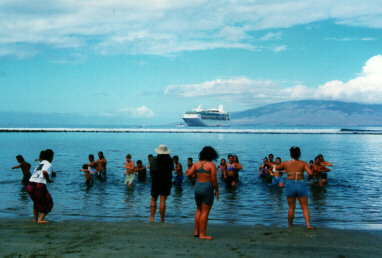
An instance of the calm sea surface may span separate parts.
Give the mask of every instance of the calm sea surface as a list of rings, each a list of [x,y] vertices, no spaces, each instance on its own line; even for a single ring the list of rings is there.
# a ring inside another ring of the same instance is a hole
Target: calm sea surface
[[[319,153],[323,154],[326,160],[335,164],[328,176],[328,183],[323,189],[309,188],[309,206],[312,224],[319,227],[382,229],[382,134],[281,134],[195,133],[88,133],[79,132],[17,133],[10,133],[0,133],[0,155],[2,159],[0,163],[0,218],[32,217],[32,202],[20,183],[22,175],[21,170],[12,170],[11,167],[17,165],[15,155],[22,154],[27,162],[31,163],[33,171],[37,164],[34,160],[42,149],[52,148],[55,153],[53,165],[58,177],[48,187],[54,201],[54,208],[47,218],[56,221],[75,219],[80,220],[101,220],[110,221],[133,220],[148,221],[150,210],[150,177],[146,183],[136,182],[131,188],[123,184],[125,155],[130,152],[133,161],[141,160],[147,166],[147,154],[155,154],[154,149],[160,144],[164,143],[172,150],[171,155],[178,155],[185,170],[188,156],[197,161],[200,150],[207,145],[213,146],[224,159],[230,153],[236,154],[244,168],[240,173],[240,182],[236,190],[226,189],[224,183],[219,180],[220,200],[215,202],[210,215],[210,223],[257,224],[287,226],[287,212],[288,208],[284,190],[275,188],[266,183],[258,177],[258,168],[261,164],[263,157],[271,153],[285,160],[289,158],[289,148],[295,144],[302,149],[302,160],[309,161]],[[171,223],[193,223],[193,218],[196,207],[191,184],[185,179],[182,190],[173,189],[167,203],[167,221]],[[97,151],[103,151],[108,163],[108,178],[106,182],[96,181],[92,187],[86,187],[83,173],[78,171],[91,153],[97,157]],[[296,210],[295,224],[305,225],[300,206]]]

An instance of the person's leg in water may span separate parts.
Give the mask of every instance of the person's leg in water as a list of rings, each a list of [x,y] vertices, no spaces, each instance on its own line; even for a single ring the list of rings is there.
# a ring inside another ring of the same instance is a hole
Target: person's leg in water
[[[213,237],[207,235],[206,232],[208,220],[209,213],[211,209],[212,206],[211,205],[203,204],[202,202],[201,209],[201,215],[199,221],[199,238],[202,239],[213,239]]]
[[[290,228],[291,228],[293,223],[294,217],[294,213],[296,205],[296,197],[291,197],[287,196],[288,201],[288,205],[289,209],[288,212],[288,223]]]
[[[160,198],[160,206],[159,210],[161,218],[161,222],[164,222],[164,219],[166,207],[166,202],[167,196],[161,195]]]
[[[37,222],[38,220],[39,213],[37,209],[33,208],[34,218],[34,222]]]
[[[199,237],[199,223],[202,211],[202,205],[200,204],[201,205],[197,205],[197,210],[195,214],[195,231],[194,235],[195,237]]]
[[[149,220],[152,222],[154,221],[154,216],[156,212],[156,207],[157,197],[151,196],[151,207],[150,205],[151,216]]]
[[[49,221],[44,220],[46,215],[46,213],[41,213],[39,220],[38,218],[38,223],[49,223]]]
[[[307,225],[307,229],[315,229],[315,227],[311,226],[310,223],[310,215],[308,207],[308,197],[298,197],[298,198],[300,205],[301,208],[303,212],[303,215]]]

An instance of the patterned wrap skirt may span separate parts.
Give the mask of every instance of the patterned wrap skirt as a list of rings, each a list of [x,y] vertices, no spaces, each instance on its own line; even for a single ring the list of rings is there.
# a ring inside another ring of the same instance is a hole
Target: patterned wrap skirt
[[[53,205],[53,201],[51,196],[47,189],[45,184],[41,183],[30,182],[27,186],[27,191],[29,195],[34,203],[34,204],[33,208],[37,210],[38,212],[48,214],[52,209]]]

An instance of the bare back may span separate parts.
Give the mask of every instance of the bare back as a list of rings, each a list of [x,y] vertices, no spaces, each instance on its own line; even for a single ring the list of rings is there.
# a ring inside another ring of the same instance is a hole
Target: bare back
[[[287,179],[292,180],[303,180],[304,178],[304,171],[305,171],[310,175],[312,175],[312,172],[308,164],[304,161],[297,160],[293,159],[291,159],[291,160],[283,162],[275,167],[276,170],[279,171],[284,169],[287,174]]]
[[[30,163],[24,161],[24,163],[23,161],[20,165],[21,171],[22,169],[23,174],[28,174],[26,173],[30,172],[31,165],[30,164]]]
[[[196,174],[197,180],[199,182],[207,182],[217,180],[216,177],[216,166],[213,162],[203,161],[199,161],[195,163],[194,163],[192,167],[188,170],[187,176],[191,175]]]

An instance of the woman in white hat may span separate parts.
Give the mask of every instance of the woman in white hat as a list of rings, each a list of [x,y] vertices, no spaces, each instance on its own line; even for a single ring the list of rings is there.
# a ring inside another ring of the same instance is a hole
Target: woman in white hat
[[[172,159],[169,154],[171,151],[162,143],[155,151],[158,155],[150,159],[150,173],[152,178],[151,199],[151,207],[150,205],[151,214],[150,221],[153,222],[156,211],[156,205],[159,194],[160,196],[160,206],[159,210],[161,218],[161,222],[165,221],[164,220],[166,206],[165,204],[167,197],[171,193],[172,181],[172,172],[174,169],[174,164]]]

